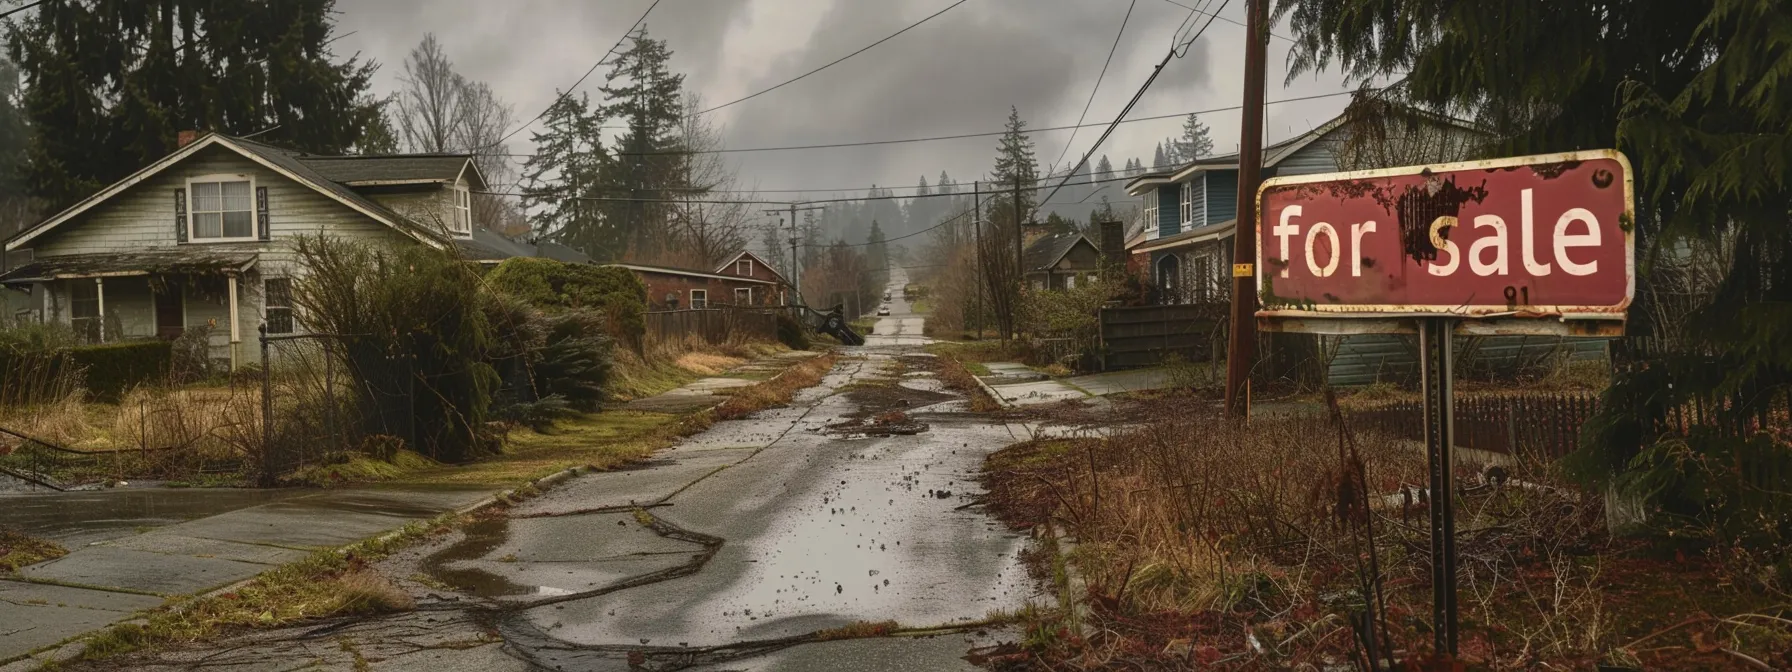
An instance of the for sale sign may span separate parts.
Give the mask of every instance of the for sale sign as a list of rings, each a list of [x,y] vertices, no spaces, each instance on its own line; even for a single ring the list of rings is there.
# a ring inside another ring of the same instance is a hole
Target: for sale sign
[[[1562,324],[1596,322],[1621,325],[1634,290],[1634,220],[1632,180],[1627,159],[1615,150],[1601,150],[1470,162],[1267,179],[1258,193],[1257,266],[1260,318],[1308,323],[1317,318],[1383,318],[1405,315],[1450,316],[1505,325],[1508,331],[1563,332]],[[1554,327],[1513,326],[1515,319],[1557,323]]]

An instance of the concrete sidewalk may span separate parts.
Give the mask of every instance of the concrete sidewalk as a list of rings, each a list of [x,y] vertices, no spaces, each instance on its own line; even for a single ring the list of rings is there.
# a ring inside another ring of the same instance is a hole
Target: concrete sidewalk
[[[998,403],[1007,407],[1046,404],[1067,400],[1092,400],[1112,394],[1170,388],[1174,386],[1167,368],[1151,368],[1109,372],[1064,378],[1051,378],[1025,365],[1009,362],[985,363],[990,374],[978,377]]]
[[[201,594],[242,581],[321,550],[341,548],[445,513],[476,508],[505,487],[497,485],[376,485],[287,496],[245,497],[249,493],[289,493],[293,491],[219,491],[218,507],[186,510],[186,516],[206,516],[176,523],[157,510],[159,493],[177,501],[207,494],[198,490],[148,489],[129,491],[46,493],[0,497],[0,523],[71,546],[66,556],[20,569],[18,577],[0,579],[0,672],[36,668],[44,662],[29,655],[82,634],[115,624],[175,598]],[[728,372],[749,377],[715,376],[646,400],[651,410],[680,413],[721,404],[728,390],[755,383],[752,374],[780,370],[814,352],[795,352],[758,360]],[[121,522],[116,500],[129,497],[135,517]]]

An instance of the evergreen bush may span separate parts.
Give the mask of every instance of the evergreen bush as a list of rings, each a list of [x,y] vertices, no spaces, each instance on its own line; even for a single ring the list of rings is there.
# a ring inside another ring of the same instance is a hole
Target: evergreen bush
[[[610,335],[635,347],[639,346],[645,331],[646,287],[633,273],[625,268],[565,263],[549,259],[520,257],[505,260],[483,278],[488,287],[519,298],[534,306],[550,312],[585,309],[598,311],[605,318]]]

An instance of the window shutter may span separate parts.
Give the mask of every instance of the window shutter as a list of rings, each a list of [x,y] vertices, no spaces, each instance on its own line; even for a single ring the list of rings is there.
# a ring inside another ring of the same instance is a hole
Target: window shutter
[[[269,220],[267,187],[256,187],[256,220],[258,240],[267,241],[271,240],[271,236]]]
[[[176,223],[176,237],[177,243],[188,243],[186,189],[174,189]]]

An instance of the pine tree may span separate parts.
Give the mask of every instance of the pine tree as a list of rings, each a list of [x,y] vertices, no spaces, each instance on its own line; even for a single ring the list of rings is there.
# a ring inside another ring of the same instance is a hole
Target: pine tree
[[[947,194],[956,193],[956,185],[943,169],[935,183],[939,193],[943,193]]]
[[[174,151],[179,130],[202,130],[238,135],[258,134],[255,140],[315,153],[340,153],[357,146],[381,111],[366,94],[376,64],[353,58],[335,62],[327,45],[333,41],[333,0],[295,0],[288,2],[212,2],[208,0],[164,0],[155,4],[124,0],[52,0],[7,29],[10,55],[26,75],[22,106],[30,122],[28,185],[35,196],[58,209]]]
[[[866,246],[868,268],[874,271],[888,268],[889,262],[889,256],[885,235],[878,220],[873,219],[871,223]],[[887,274],[887,269],[880,272]]]
[[[18,69],[10,61],[0,56],[0,239],[11,235],[29,219],[29,211],[26,186],[27,169],[26,152],[29,130],[24,113],[18,106],[19,90]]]
[[[602,249],[606,241],[615,239],[618,235],[607,228],[594,202],[580,200],[598,194],[600,176],[609,164],[600,132],[601,118],[590,110],[588,96],[559,94],[544,115],[541,130],[531,133],[537,151],[524,164],[522,204],[533,230],[558,242],[583,250]]]
[[[1189,162],[1212,154],[1213,146],[1209,128],[1199,119],[1197,114],[1191,113],[1186,117],[1183,127],[1183,134],[1174,144],[1178,156],[1177,163]]]
[[[1034,153],[1034,143],[1025,132],[1026,124],[1019,116],[1017,108],[1011,107],[1011,113],[1005,125],[1005,131],[999,143],[997,157],[992,174],[992,190],[1001,190],[1002,196],[987,202],[993,204],[1000,203],[1008,222],[1022,221],[1032,209],[1037,195],[1032,189],[1038,181],[1037,162]],[[1017,182],[1021,185],[1019,203],[1015,203],[1011,191]]]
[[[1151,169],[1155,170],[1167,167],[1169,163],[1163,143],[1159,142],[1156,146],[1154,153],[1154,160]]]
[[[670,51],[665,41],[651,39],[644,27],[629,39],[629,46],[614,58],[602,91],[605,99],[600,107],[601,117],[623,122],[626,129],[616,141],[615,161],[607,163],[598,187],[606,197],[636,199],[603,209],[613,235],[595,243],[590,253],[601,259],[620,258],[630,251],[648,255],[657,253],[657,242],[666,233],[668,208],[653,202],[691,193],[679,191],[682,172],[677,133],[682,115],[680,95],[684,75],[669,72]]]
[[[1107,156],[1104,153],[1100,158],[1096,166],[1094,178],[1099,181],[1117,177],[1113,170],[1112,164]]]

